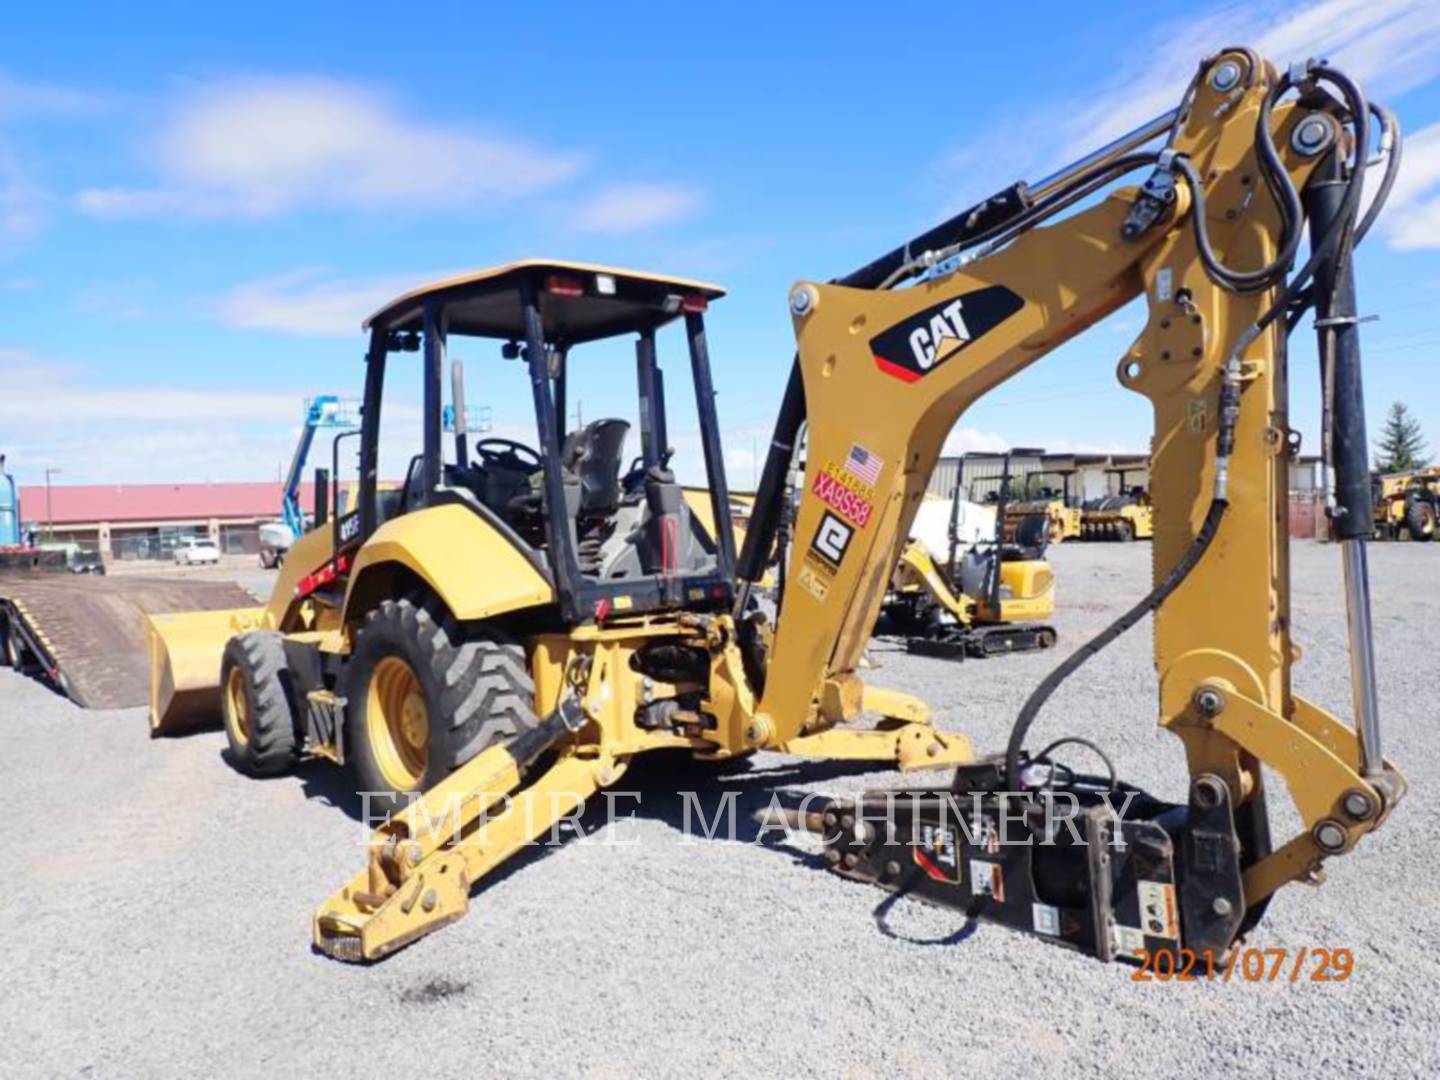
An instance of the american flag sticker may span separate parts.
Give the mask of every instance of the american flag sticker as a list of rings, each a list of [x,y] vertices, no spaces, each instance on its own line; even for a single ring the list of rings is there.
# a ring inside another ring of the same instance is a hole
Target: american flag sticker
[[[858,444],[852,444],[844,468],[854,477],[869,487],[877,486],[880,471],[884,463],[883,459]]]

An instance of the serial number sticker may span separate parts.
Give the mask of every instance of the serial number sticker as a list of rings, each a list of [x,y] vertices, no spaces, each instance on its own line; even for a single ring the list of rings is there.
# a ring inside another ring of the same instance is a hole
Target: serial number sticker
[[[1002,864],[975,859],[970,859],[969,866],[972,895],[990,897],[1000,903],[1004,902],[1005,895]]]
[[[1179,934],[1174,885],[1163,882],[1141,881],[1136,884],[1143,931],[1150,936],[1177,939]]]
[[[1051,936],[1058,936],[1060,932],[1060,914],[1058,908],[1035,901],[1032,905],[1033,925],[1035,932]]]
[[[845,478],[835,466],[829,465],[816,475],[810,491],[831,509],[861,528],[866,526],[873,513],[873,503],[859,490],[860,486],[853,481],[846,483]]]

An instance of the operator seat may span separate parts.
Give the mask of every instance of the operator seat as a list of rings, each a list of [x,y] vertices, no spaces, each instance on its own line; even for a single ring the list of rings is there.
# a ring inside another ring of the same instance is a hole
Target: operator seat
[[[619,477],[624,443],[630,424],[622,419],[600,419],[567,435],[561,447],[560,462],[562,468],[567,513],[573,515],[577,562],[582,573],[594,577],[600,572],[604,544],[614,531],[616,514],[621,505],[622,489]]]
[[[619,479],[624,444],[630,425],[624,419],[600,419],[567,435],[562,445],[561,462],[568,483],[579,484],[578,515],[585,518],[609,517],[615,513],[621,501],[621,487]]]

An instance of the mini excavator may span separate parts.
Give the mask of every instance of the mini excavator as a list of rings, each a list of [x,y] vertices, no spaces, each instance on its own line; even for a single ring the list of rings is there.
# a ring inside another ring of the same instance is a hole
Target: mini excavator
[[[1012,450],[1000,454],[1001,469],[990,497],[994,512],[992,535],[986,540],[964,546],[959,527],[966,487],[965,467],[972,455],[960,457],[956,486],[951,495],[947,547],[943,558],[938,558],[921,539],[912,537],[902,551],[877,626],[877,635],[899,635],[909,653],[943,659],[985,658],[1054,647],[1057,637],[1054,627],[1038,621],[1052,617],[1055,609],[1054,574],[1043,554],[1050,541],[1050,518],[1038,512],[1015,518],[1009,514],[1009,497],[1013,486],[1012,461],[1017,454],[1041,455],[1044,451]],[[974,455],[993,459],[995,454]]]

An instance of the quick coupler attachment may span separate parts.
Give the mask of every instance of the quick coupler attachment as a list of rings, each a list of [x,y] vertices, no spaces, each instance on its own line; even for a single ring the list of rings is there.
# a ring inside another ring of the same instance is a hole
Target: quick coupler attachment
[[[960,767],[951,790],[898,789],[806,806],[807,813],[790,815],[784,824],[823,835],[825,861],[839,874],[1019,930],[1105,960],[1139,961],[1158,952],[1209,949],[1217,956],[1230,947],[1246,919],[1239,854],[1227,788],[1219,782],[1194,785],[1189,807],[1162,802],[1133,787],[1068,774],[1058,767],[1029,765],[1021,774],[1052,773],[1040,786],[1017,792],[1005,790],[1003,761],[996,759]]]

